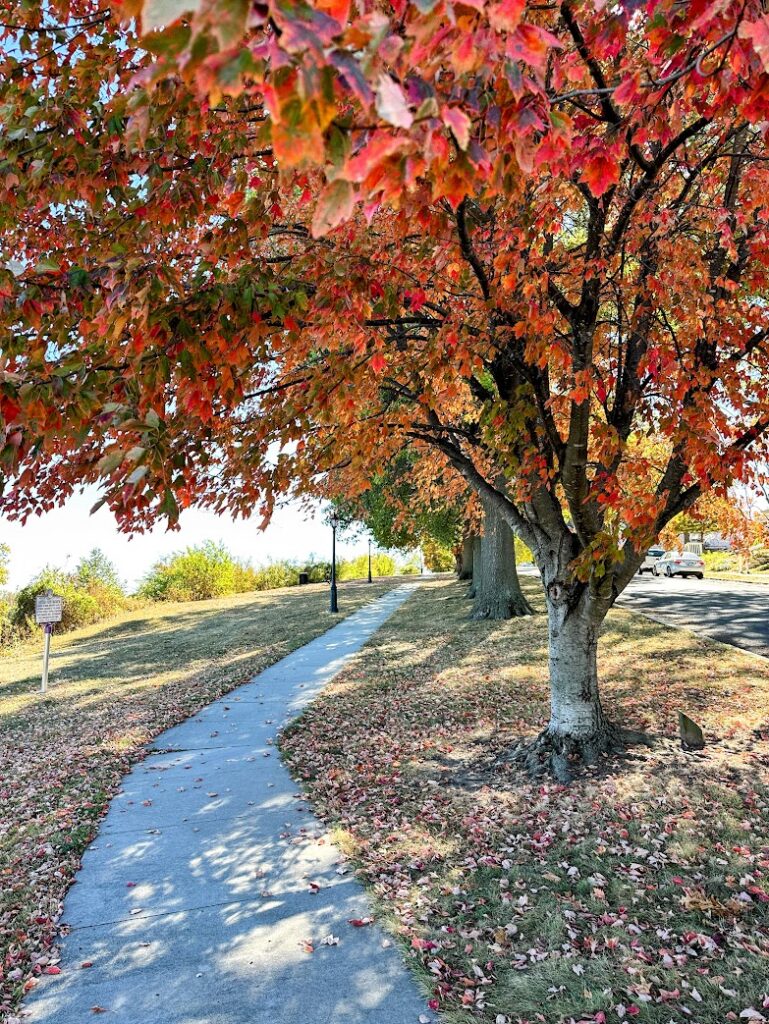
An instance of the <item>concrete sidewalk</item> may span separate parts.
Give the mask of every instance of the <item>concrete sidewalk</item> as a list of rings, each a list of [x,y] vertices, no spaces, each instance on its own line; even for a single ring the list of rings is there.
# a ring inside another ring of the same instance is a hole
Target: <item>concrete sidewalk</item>
[[[371,635],[414,591],[409,583],[382,597],[187,721],[156,738],[153,753],[127,776],[105,819],[65,903],[63,921],[73,929],[62,945],[62,975],[44,978],[23,1006],[32,1021],[48,1024],[83,1024],[95,1018],[114,1024],[407,1024],[416,1024],[426,1005],[396,950],[377,926],[353,927],[348,921],[368,917],[372,910],[362,887],[354,881],[282,764],[273,743],[276,732],[316,695]]]

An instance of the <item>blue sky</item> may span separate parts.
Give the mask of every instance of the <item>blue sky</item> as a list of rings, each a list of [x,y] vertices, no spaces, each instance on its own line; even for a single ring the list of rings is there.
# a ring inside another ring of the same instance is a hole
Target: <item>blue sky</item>
[[[24,526],[0,517],[0,540],[11,547],[10,588],[17,588],[28,581],[47,565],[74,566],[81,557],[95,547],[100,547],[115,564],[123,580],[133,587],[154,562],[174,550],[210,539],[223,542],[235,554],[256,564],[285,558],[302,559],[311,554],[330,560],[331,530],[318,515],[311,520],[297,504],[291,504],[277,511],[270,526],[263,533],[258,530],[259,515],[252,521],[234,521],[203,510],[187,509],[181,516],[181,530],[169,533],[162,525],[150,532],[132,537],[119,533],[109,510],[103,507],[91,516],[88,512],[99,496],[95,489],[87,489],[83,494],[73,498],[63,507],[31,520]],[[339,540],[338,549],[339,557],[351,557],[367,550],[366,536],[360,536]]]

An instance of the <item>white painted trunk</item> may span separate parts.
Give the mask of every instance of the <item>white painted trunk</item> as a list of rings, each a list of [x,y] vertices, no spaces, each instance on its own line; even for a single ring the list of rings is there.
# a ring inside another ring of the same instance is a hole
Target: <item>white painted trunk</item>
[[[571,609],[566,602],[554,601],[548,596],[549,658],[551,689],[551,716],[547,732],[558,746],[580,748],[584,757],[604,749],[608,728],[599,697],[597,670],[597,649],[598,631],[602,617],[586,599]]]

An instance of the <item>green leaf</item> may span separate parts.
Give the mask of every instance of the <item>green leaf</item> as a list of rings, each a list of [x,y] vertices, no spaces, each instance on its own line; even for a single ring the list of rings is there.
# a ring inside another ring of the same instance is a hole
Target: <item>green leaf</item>
[[[101,473],[105,475],[115,470],[122,463],[124,454],[122,450],[115,450],[107,454],[100,459],[97,467]]]
[[[44,257],[34,266],[34,273],[58,272],[60,268],[59,262],[50,257]]]

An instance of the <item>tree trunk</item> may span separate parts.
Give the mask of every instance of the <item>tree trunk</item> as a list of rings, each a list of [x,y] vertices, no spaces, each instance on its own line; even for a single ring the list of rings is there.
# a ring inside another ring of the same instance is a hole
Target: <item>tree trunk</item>
[[[561,746],[572,744],[589,754],[594,745],[599,753],[607,726],[598,691],[597,660],[598,623],[591,621],[589,601],[572,610],[566,604],[558,605],[548,600],[549,661],[551,685],[551,716],[547,731]],[[586,760],[596,759],[588,756]]]
[[[470,580],[473,576],[473,555],[475,536],[473,532],[469,532],[464,535],[459,558],[458,577],[461,580]]]
[[[481,542],[480,575],[475,587],[474,602],[471,614],[472,619],[506,620],[514,617],[532,614],[532,609],[521,590],[516,568],[514,538],[509,525],[495,505],[484,501],[484,530]]]
[[[571,780],[575,766],[594,764],[601,755],[621,748],[621,733],[606,718],[600,701],[597,670],[597,646],[599,630],[610,604],[609,600],[592,592],[588,586],[572,579],[565,565],[553,576],[550,566],[541,566],[548,613],[549,662],[551,695],[550,721],[545,731],[531,744],[522,750],[524,761],[532,774],[539,775],[548,770],[564,783]]]
[[[475,599],[482,574],[482,543],[480,534],[472,534],[472,575],[466,595],[467,599]]]

